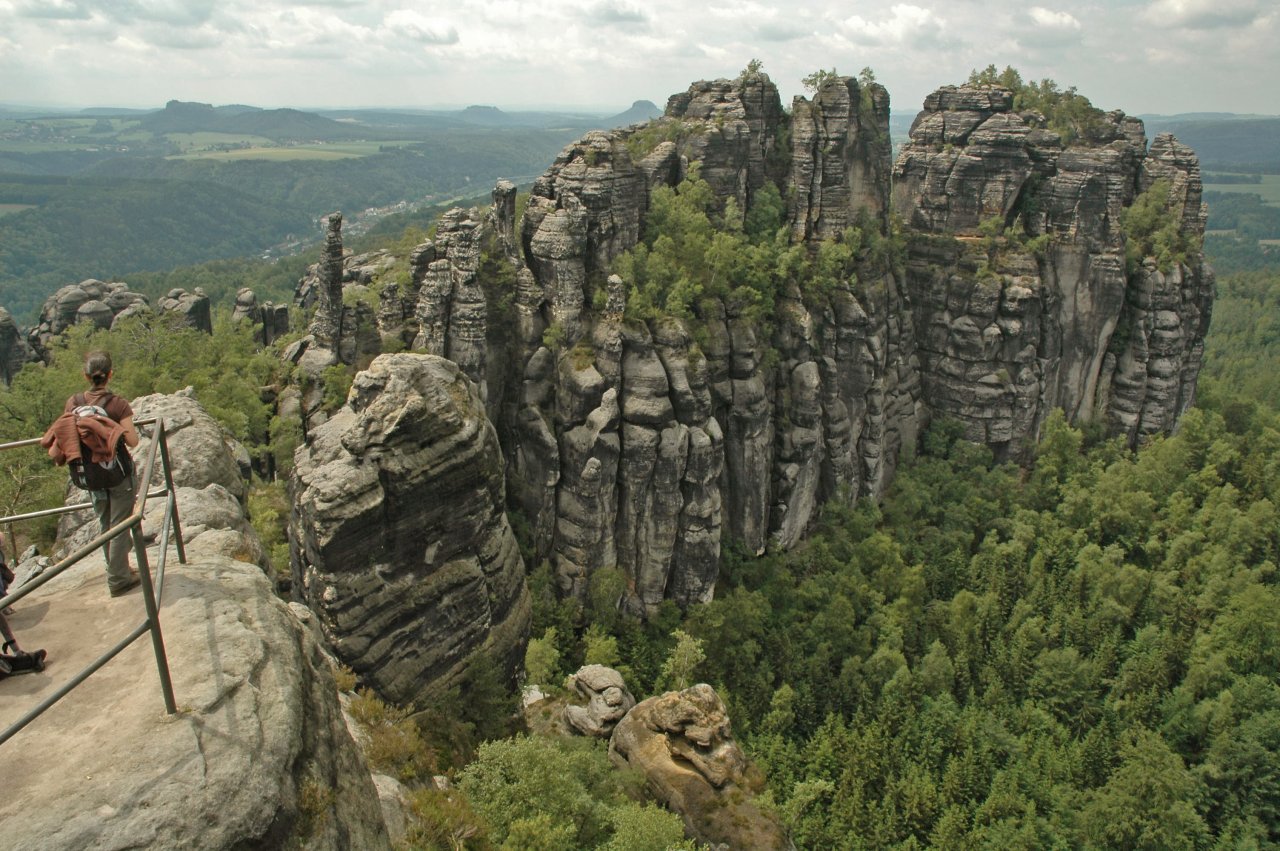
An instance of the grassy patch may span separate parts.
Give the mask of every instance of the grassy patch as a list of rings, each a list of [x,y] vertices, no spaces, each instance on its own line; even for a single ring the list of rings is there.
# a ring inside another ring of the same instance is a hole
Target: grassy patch
[[[241,134],[212,132],[195,132],[191,133],[166,133],[166,139],[184,148],[204,149],[218,145],[228,145],[241,144],[253,146],[272,146],[272,141],[265,137]]]
[[[0,217],[19,212],[28,209],[32,209],[38,205],[18,204],[10,204],[0,203]]]
[[[205,159],[233,161],[238,160],[254,160],[288,161],[295,160],[327,161],[365,157],[379,153],[383,147],[413,144],[409,142],[402,142],[359,141],[361,142],[321,143],[310,145],[284,146],[256,145],[252,147],[230,150],[200,150],[187,153],[170,159]],[[189,134],[196,136],[216,136],[221,134]]]
[[[1217,192],[1257,194],[1268,204],[1275,205],[1280,205],[1280,175],[1264,174],[1260,183],[1214,183],[1207,180],[1203,183],[1206,188]]]

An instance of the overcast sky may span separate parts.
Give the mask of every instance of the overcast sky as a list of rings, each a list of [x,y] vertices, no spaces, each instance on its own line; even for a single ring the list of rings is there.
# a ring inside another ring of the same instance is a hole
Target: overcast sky
[[[751,58],[759,58],[789,104],[804,75],[822,66],[850,75],[869,65],[890,92],[895,111],[916,112],[924,96],[939,85],[961,82],[972,68],[1011,64],[1029,78],[1049,77],[1078,89],[1100,107],[1137,114],[1201,111],[1280,113],[1280,4],[1273,0],[1110,0],[1106,2],[994,0],[790,2],[782,0],[309,0],[0,0],[0,103],[156,107],[170,99],[265,106],[461,106],[483,104],[508,108],[565,107],[618,112],[640,98],[660,104],[694,80],[735,76]]]

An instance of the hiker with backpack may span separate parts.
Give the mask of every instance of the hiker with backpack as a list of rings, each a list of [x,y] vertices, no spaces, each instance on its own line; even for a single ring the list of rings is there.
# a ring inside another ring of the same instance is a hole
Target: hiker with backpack
[[[89,492],[95,513],[104,532],[129,517],[133,510],[136,497],[133,464],[127,448],[138,446],[139,436],[133,424],[133,411],[127,400],[112,393],[107,386],[113,374],[111,357],[106,351],[94,351],[86,356],[84,375],[91,385],[90,390],[75,394],[68,399],[63,414],[49,429],[42,441],[56,463],[69,465],[73,483]],[[111,597],[122,596],[140,584],[140,576],[128,566],[128,554],[131,544],[129,536],[121,534],[106,544],[108,586]]]

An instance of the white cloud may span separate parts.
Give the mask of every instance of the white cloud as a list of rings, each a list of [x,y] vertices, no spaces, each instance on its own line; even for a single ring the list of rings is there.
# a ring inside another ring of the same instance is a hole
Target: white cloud
[[[595,24],[610,25],[648,24],[648,16],[639,8],[617,0],[602,0],[588,7],[584,13],[587,19]]]
[[[972,67],[1015,65],[1027,78],[1051,77],[1105,105],[1133,112],[1211,108],[1280,113],[1280,88],[1239,86],[1239,79],[1280,79],[1278,0],[951,0],[715,0],[706,5],[680,0],[290,0],[0,0],[0,98],[86,104],[158,105],[173,97],[220,103],[246,102],[267,105],[492,103],[502,106],[525,104],[625,105],[642,96],[658,102],[696,80],[734,76],[750,59],[759,58],[787,101],[813,69],[837,67],[847,74],[867,64],[891,92],[896,109],[914,109],[935,87],[964,80]],[[1142,49],[1158,42],[1160,51],[1149,61]],[[1153,22],[1165,28],[1150,39]]]
[[[459,43],[458,30],[452,24],[433,19],[412,10],[400,9],[389,14],[385,20],[385,26],[389,31],[403,35],[415,41],[427,44],[447,45]]]
[[[1071,14],[1067,12],[1060,12],[1036,6],[1028,10],[1029,17],[1035,24],[1046,29],[1061,30],[1066,30],[1078,32],[1081,28],[1080,22]]]
[[[1250,24],[1262,17],[1267,10],[1274,12],[1274,7],[1269,3],[1262,3],[1257,0],[1154,0],[1143,13],[1146,20],[1156,26],[1168,28],[1211,29],[1242,27]]]
[[[843,34],[855,43],[872,46],[895,46],[908,44],[933,43],[940,41],[947,25],[929,9],[909,4],[896,4],[891,8],[889,17],[878,21],[870,21],[857,14],[846,18],[843,23]]]
[[[78,0],[25,0],[13,4],[14,12],[21,17],[72,20],[84,20],[90,18],[90,12],[82,6]]]

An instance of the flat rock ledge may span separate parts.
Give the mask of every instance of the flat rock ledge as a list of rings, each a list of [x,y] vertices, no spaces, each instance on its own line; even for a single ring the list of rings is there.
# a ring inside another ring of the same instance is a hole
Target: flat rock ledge
[[[0,747],[0,775],[6,779],[0,809],[4,847],[30,849],[355,849],[390,849],[374,784],[357,748],[345,729],[330,669],[308,628],[274,594],[262,569],[226,556],[226,547],[194,545],[184,567],[171,555],[160,616],[179,714],[166,716],[150,639],[142,637],[54,707]],[[0,680],[0,726],[8,726],[143,621],[143,600],[140,590],[114,600],[107,595],[101,558],[95,556],[19,603],[11,623],[26,649],[46,648],[50,658],[45,672]]]

